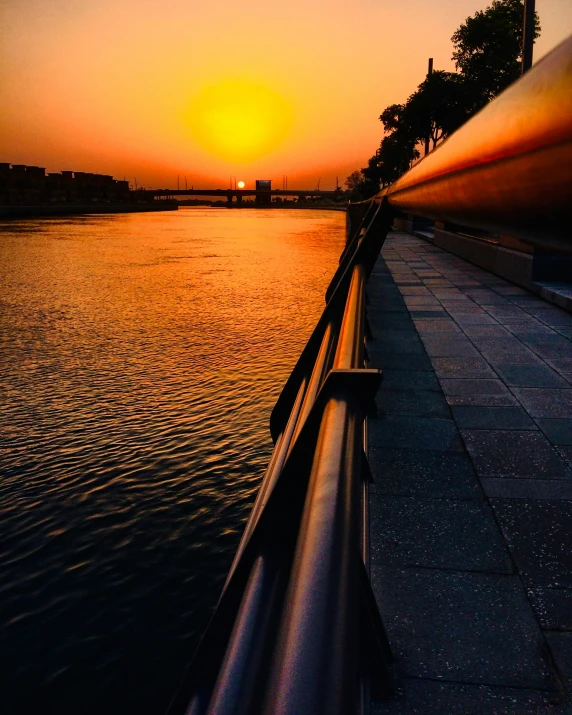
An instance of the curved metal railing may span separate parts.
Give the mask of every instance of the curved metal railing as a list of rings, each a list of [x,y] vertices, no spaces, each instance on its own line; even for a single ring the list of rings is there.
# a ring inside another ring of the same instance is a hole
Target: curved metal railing
[[[379,203],[384,196],[393,209],[421,216],[512,235],[539,247],[572,250],[572,235],[570,221],[572,202],[572,35],[541,60],[530,70],[397,181],[374,198]]]
[[[569,212],[572,205],[572,38],[561,45],[393,185],[367,202],[350,206],[348,241],[326,295],[327,305],[274,408],[270,425],[275,447],[250,518],[215,613],[169,713],[193,715],[350,715],[369,701],[369,684],[374,695],[391,691],[390,653],[367,573],[367,527],[362,508],[367,502],[367,463],[364,455],[363,424],[382,376],[364,365],[365,285],[396,210],[516,235],[539,246],[570,247]]]
[[[327,305],[280,396],[271,416],[271,433],[276,445],[215,613],[170,712],[192,715],[348,715],[365,696],[371,673],[373,690],[390,692],[389,650],[364,562],[367,545],[367,527],[363,518],[369,472],[364,455],[364,419],[373,406],[382,373],[365,368],[365,286],[391,222],[385,204],[373,207],[349,240],[327,292]]]

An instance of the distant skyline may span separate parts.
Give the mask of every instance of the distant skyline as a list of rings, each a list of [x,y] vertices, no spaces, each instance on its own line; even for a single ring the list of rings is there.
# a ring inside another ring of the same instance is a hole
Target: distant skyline
[[[453,70],[451,36],[464,19],[491,4],[485,0],[409,0],[404,4],[377,0],[294,0],[280,4],[259,0],[204,3],[176,0],[169,3],[139,0],[3,0],[0,13],[0,161],[41,165],[53,172],[67,169],[105,173],[147,186],[176,188],[177,174],[196,188],[228,185],[230,175],[252,187],[256,178],[271,178],[278,189],[287,174],[289,188],[334,188],[337,175],[342,186],[349,173],[364,166],[383,136],[378,116],[388,104],[405,101],[425,75],[428,57],[433,57],[436,69]],[[535,62],[565,38],[572,29],[571,0],[535,0],[543,32],[535,47]]]

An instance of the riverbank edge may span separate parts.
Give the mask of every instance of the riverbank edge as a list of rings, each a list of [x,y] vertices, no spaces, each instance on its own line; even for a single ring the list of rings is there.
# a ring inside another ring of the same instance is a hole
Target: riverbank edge
[[[43,206],[0,206],[0,219],[21,218],[40,218],[60,216],[123,213],[132,213],[162,211],[175,211],[179,208],[177,203],[164,201],[156,204],[87,204]]]

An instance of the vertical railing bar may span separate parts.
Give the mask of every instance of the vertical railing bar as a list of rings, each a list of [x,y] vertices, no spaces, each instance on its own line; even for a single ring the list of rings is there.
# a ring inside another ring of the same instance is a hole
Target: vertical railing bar
[[[331,355],[332,350],[335,346],[336,334],[332,320],[327,326],[321,346],[309,382],[308,387],[305,393],[303,404],[296,423],[296,427],[287,451],[289,455],[298,437],[306,419],[312,408],[320,388],[330,367]]]

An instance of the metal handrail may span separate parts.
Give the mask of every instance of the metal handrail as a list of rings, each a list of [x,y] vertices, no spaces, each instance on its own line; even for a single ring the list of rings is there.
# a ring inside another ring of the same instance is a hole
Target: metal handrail
[[[572,204],[572,35],[540,61],[535,66],[393,184],[373,198],[373,202],[380,203],[384,198],[393,209],[425,217],[512,235],[539,247],[570,251],[572,247],[570,216]]]
[[[378,692],[390,692],[389,650],[363,559],[363,479],[369,475],[364,466],[363,423],[381,380],[380,371],[364,368],[365,285],[391,222],[386,204],[374,207],[349,239],[327,293],[327,305],[280,396],[270,419],[275,448],[216,610],[169,712],[197,715],[318,715],[347,715],[354,711],[359,682],[374,672]]]

